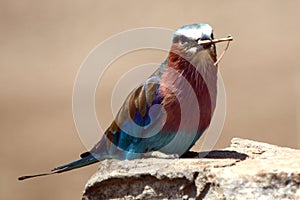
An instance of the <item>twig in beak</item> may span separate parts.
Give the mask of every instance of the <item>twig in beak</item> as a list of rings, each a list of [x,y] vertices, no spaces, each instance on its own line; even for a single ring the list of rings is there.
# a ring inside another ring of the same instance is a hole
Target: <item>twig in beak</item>
[[[225,54],[229,47],[230,41],[232,41],[233,38],[230,36],[231,38],[231,40],[229,40],[228,39],[227,44],[225,48],[222,53],[214,64],[216,67],[218,64],[221,60]]]
[[[233,39],[233,37],[229,35],[227,38],[223,38],[210,40],[199,40],[198,43],[199,45],[208,44],[213,44],[226,41],[232,41]]]
[[[223,38],[211,40],[207,40],[199,41],[198,43],[199,45],[208,44],[213,44],[221,42],[227,41],[227,44],[224,50],[217,60],[214,64],[216,67],[221,60],[225,54],[225,53],[229,47],[230,41],[234,40],[233,39],[233,37],[229,35],[227,38]]]

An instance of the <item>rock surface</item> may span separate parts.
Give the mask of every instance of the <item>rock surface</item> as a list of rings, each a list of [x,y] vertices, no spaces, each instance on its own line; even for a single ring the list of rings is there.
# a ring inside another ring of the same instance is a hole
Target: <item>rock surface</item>
[[[88,182],[83,195],[83,199],[87,200],[102,199],[300,199],[300,150],[296,150],[244,139],[234,138],[231,142],[231,147],[222,150],[200,153],[194,153],[192,152],[185,156],[190,158],[170,159],[161,159],[155,158],[141,159],[129,161],[107,160],[101,162],[99,169]]]

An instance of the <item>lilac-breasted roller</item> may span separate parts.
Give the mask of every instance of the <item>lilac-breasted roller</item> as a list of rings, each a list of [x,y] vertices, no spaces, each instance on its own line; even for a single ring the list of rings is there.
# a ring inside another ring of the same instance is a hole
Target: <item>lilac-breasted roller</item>
[[[215,43],[212,27],[207,24],[193,24],[181,27],[174,32],[171,48],[166,59],[152,75],[143,83],[132,91],[128,96],[112,123],[108,128],[99,142],[88,152],[82,154],[80,159],[70,163],[54,168],[50,173],[46,173],[28,176],[19,177],[19,180],[40,176],[64,172],[92,164],[100,161],[106,159],[114,158],[119,159],[133,159],[142,157],[158,151],[165,154],[180,155],[189,150],[195,143],[209,126],[216,105],[217,89],[217,74],[218,70]]]

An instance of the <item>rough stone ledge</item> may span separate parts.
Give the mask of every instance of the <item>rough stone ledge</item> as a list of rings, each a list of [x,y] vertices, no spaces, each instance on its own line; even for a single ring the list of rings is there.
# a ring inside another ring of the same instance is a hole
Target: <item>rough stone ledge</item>
[[[107,199],[300,199],[300,150],[291,149],[245,139],[233,138],[230,147],[223,150],[197,153],[191,152],[185,155],[185,158],[175,159],[159,159],[155,158],[141,159],[129,161],[109,160],[102,161],[98,170],[90,179],[87,183],[83,196],[84,200]]]

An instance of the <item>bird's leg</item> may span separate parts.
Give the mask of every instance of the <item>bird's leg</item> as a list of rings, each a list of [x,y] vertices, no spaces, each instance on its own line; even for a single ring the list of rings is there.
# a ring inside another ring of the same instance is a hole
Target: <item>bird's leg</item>
[[[152,158],[167,159],[174,159],[179,158],[179,155],[177,154],[166,154],[162,152],[158,151],[151,151],[153,152],[148,152],[143,154],[142,158]]]

